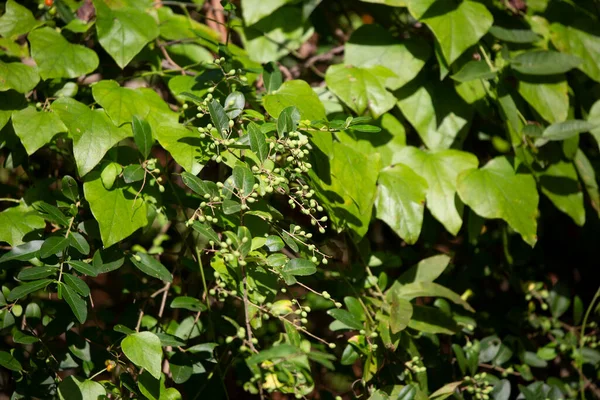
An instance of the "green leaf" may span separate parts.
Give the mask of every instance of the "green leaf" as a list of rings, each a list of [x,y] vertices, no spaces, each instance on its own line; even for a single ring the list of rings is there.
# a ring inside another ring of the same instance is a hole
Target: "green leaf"
[[[428,183],[427,198],[427,207],[435,218],[442,223],[451,234],[457,235],[462,225],[462,218],[463,206],[456,194],[456,185],[457,177],[461,172],[478,166],[478,159],[472,154],[456,150],[447,150],[426,152],[413,147],[406,147],[394,158],[394,162],[400,162],[413,169],[413,171],[425,179]]]
[[[263,163],[267,158],[269,154],[269,146],[266,141],[266,137],[257,124],[251,122],[247,127],[251,150],[256,154],[259,160]]]
[[[419,237],[423,220],[424,204],[428,186],[426,180],[421,177],[408,167],[402,164],[398,164],[393,167],[384,170],[380,173],[378,181],[378,192],[376,205],[377,211],[377,218],[385,222],[403,239],[410,244],[414,244]]]
[[[36,86],[40,79],[36,69],[20,62],[6,63],[0,60],[0,93],[12,89],[13,89],[21,93],[26,93],[32,90]]]
[[[212,196],[217,194],[217,189],[216,185],[212,182],[208,181],[204,181],[197,177],[198,176],[193,175],[188,172],[183,172],[181,175],[184,184],[197,194],[201,196],[208,194]],[[214,185],[214,191],[212,186]]]
[[[377,118],[394,107],[396,100],[394,96],[386,89],[386,81],[396,76],[390,70],[382,66],[362,67],[356,67],[338,64],[330,66],[327,71],[325,78],[328,88],[348,106],[356,113],[360,115],[364,113],[368,108],[376,119]]]
[[[413,315],[409,323],[409,327],[424,333],[437,334],[446,334],[451,335],[457,332],[459,329],[455,321],[449,316],[437,308],[426,306],[421,306],[415,305],[413,308]]]
[[[200,235],[209,240],[211,240],[215,242],[215,243],[219,243],[220,241],[218,236],[215,231],[211,227],[201,223],[195,220],[192,226],[193,229],[200,233]]]
[[[141,181],[143,180],[145,175],[145,171],[143,167],[137,164],[127,166],[123,170],[123,178],[126,183],[131,183]]]
[[[295,106],[290,106],[283,109],[277,117],[277,130],[279,138],[283,138],[287,134],[296,130],[298,126],[300,119],[300,114],[298,110]]]
[[[10,251],[4,254],[0,258],[0,263],[11,261],[27,261],[31,259],[39,257],[39,250],[43,244],[43,240],[33,240],[18,246],[14,246]]]
[[[83,280],[78,277],[74,275],[67,274],[63,274],[63,277],[66,284],[80,295],[84,297],[88,297],[90,293],[90,290],[87,284]]]
[[[111,162],[104,164],[101,173],[101,180],[104,187],[108,190],[112,188],[116,180],[122,171],[122,166],[115,162]]]
[[[28,155],[31,155],[46,144],[50,142],[55,135],[61,132],[66,132],[67,128],[56,113],[52,112],[37,111],[34,107],[29,107],[20,111],[13,113],[12,117],[13,127],[17,136],[18,136],[26,150]]]
[[[162,349],[160,339],[154,334],[150,332],[141,332],[128,335],[122,342],[121,345],[123,352],[134,364],[141,368],[146,369],[155,379],[160,379],[162,367]]]
[[[398,105],[403,114],[415,129],[427,147],[432,150],[447,149],[451,147],[461,133],[467,130],[472,116],[472,110],[456,93],[453,87],[448,84],[434,84],[430,82],[415,82],[415,84],[407,85],[397,93]]]
[[[390,35],[389,31],[378,25],[371,24],[362,26],[354,32],[345,45],[344,58],[344,64],[360,67],[384,66],[396,75],[387,80],[387,85],[391,90],[396,90],[416,77],[431,54],[431,49],[426,42],[417,38],[406,39],[401,42]]]
[[[565,73],[581,64],[582,60],[578,57],[567,54],[554,51],[528,51],[518,55],[511,60],[511,67],[520,73],[531,75],[552,75]]]
[[[582,120],[569,120],[563,122],[555,123],[547,127],[543,132],[541,139],[553,141],[560,140],[564,140],[584,132],[592,131],[596,126],[589,122]]]
[[[575,168],[572,162],[559,161],[550,165],[548,168],[539,174],[539,181],[542,191],[553,203],[559,210],[570,216],[577,225],[582,226],[586,223],[583,193],[580,186]]]
[[[84,184],[84,194],[87,201],[89,202],[92,213],[99,225],[101,238],[105,247],[108,247],[126,238],[138,229],[144,227],[148,223],[146,215],[146,204],[140,196],[136,197],[136,193],[134,189],[120,187],[109,190],[105,189],[97,172],[89,175]]]
[[[537,210],[539,199],[535,181],[531,175],[516,174],[510,162],[503,156],[490,160],[483,168],[464,171],[458,176],[457,187],[458,192],[463,202],[471,207],[475,213],[484,218],[500,218],[506,221],[515,231],[519,233],[528,244],[534,246],[537,240]]]
[[[288,3],[292,2],[294,0],[241,0],[242,14],[245,24],[248,26],[255,24],[260,20],[272,14],[276,10]]]
[[[308,276],[313,274],[317,272],[316,265],[312,262],[308,260],[300,258],[294,258],[289,260],[283,269],[283,271],[289,274],[296,276]]]
[[[392,291],[392,297],[390,307],[390,321],[389,319],[390,330],[393,335],[405,329],[408,325],[411,319],[413,312],[413,308],[411,303],[407,300],[402,298],[396,291]]]
[[[17,277],[20,280],[26,281],[27,280],[36,280],[45,278],[58,272],[58,269],[55,267],[32,267],[21,270]]]
[[[45,279],[37,281],[29,282],[24,284],[16,287],[12,290],[6,298],[7,302],[12,302],[21,298],[31,293],[36,292],[44,288],[54,281],[53,279]]]
[[[361,0],[361,1],[369,3],[382,4],[394,7],[406,7],[406,0]]]
[[[35,204],[39,209],[46,214],[41,215],[46,219],[54,222],[65,227],[69,225],[69,219],[56,207],[47,203],[43,201]]]
[[[474,312],[471,306],[457,294],[449,289],[443,286],[433,282],[426,282],[423,281],[419,282],[415,282],[403,285],[396,289],[396,293],[402,298],[409,300],[419,297],[442,297],[462,306],[469,311]]]
[[[587,121],[594,126],[590,131],[590,132],[594,137],[600,149],[600,100],[597,100],[592,106],[587,117]]]
[[[5,4],[5,12],[0,19],[0,36],[7,38],[16,37],[25,34],[29,32],[41,23],[36,20],[30,10],[13,0],[8,0]]]
[[[47,258],[61,252],[69,246],[69,239],[63,236],[51,236],[46,239],[42,245],[40,249],[40,258]]]
[[[532,43],[536,42],[542,38],[539,35],[533,31],[528,29],[509,29],[498,26],[493,26],[489,29],[489,33],[497,39],[507,42],[524,44],[527,43]]]
[[[244,46],[251,60],[261,63],[266,63],[277,60],[293,51],[298,49],[313,34],[314,30],[310,24],[302,18],[302,10],[298,7],[289,6],[291,7],[282,7],[276,10],[268,17],[251,26],[247,26],[238,31],[241,35]]]
[[[327,311],[327,314],[331,316],[335,319],[341,322],[349,328],[352,329],[359,330],[363,329],[363,323],[359,320],[352,314],[346,310],[338,309],[332,309]]]
[[[318,96],[309,85],[307,82],[300,80],[293,80],[285,82],[274,92],[263,97],[263,105],[267,111],[272,117],[277,118],[286,107],[292,106],[296,106],[300,113],[301,118],[312,121],[322,120],[326,119],[325,109]]]
[[[446,255],[441,254],[434,256],[422,260],[417,264],[413,266],[406,271],[398,278],[398,282],[405,284],[416,282],[431,282],[438,278],[447,267],[450,261],[450,257]]]
[[[179,296],[174,298],[170,306],[172,308],[181,308],[189,310],[195,312],[204,311],[207,309],[205,304],[202,303],[199,299],[191,297],[185,296]]]
[[[89,254],[90,250],[89,244],[83,236],[77,232],[69,232],[69,242],[70,246],[76,249],[80,254],[85,255]]]
[[[97,277],[98,273],[93,265],[91,264],[86,263],[82,261],[74,260],[70,260],[66,262],[72,267],[72,268],[81,273],[92,277]]]
[[[64,175],[62,179],[61,191],[65,197],[75,202],[79,197],[79,192],[78,185],[74,178],[68,175]]]
[[[243,196],[248,196],[254,190],[253,187],[255,182],[255,178],[251,170],[245,166],[241,166],[237,165],[239,166],[234,167],[232,174],[233,182],[234,185],[239,191]]]
[[[200,147],[200,139],[197,133],[194,133],[182,125],[178,124],[172,125],[160,125],[154,132],[161,146],[170,153],[177,163],[183,167],[188,172],[194,175],[198,174],[202,170],[204,163],[208,161],[206,154]]]
[[[221,105],[217,100],[213,99],[208,104],[208,109],[213,123],[218,132],[218,134],[226,138],[230,131],[229,122],[229,118],[226,113],[224,109]]]
[[[586,156],[580,149],[578,149],[575,156],[574,161],[579,176],[587,192],[592,206],[600,216],[600,193],[598,183],[596,179],[595,169]]]
[[[450,77],[456,81],[462,83],[482,79],[493,79],[497,74],[496,72],[491,70],[488,64],[484,61],[480,60],[481,61],[470,61],[463,66],[460,70]]]
[[[103,110],[91,110],[85,105],[77,101],[70,98],[61,98],[52,103],[52,108],[58,115],[67,128],[70,136],[73,140],[73,152],[79,174],[83,176],[90,172],[102,159],[108,150],[120,141],[130,135],[126,129],[116,127],[110,120]]]
[[[140,118],[136,114],[132,118],[132,128],[134,140],[139,150],[146,160],[152,148],[154,141],[152,134],[151,128],[148,122]]]
[[[70,286],[63,284],[62,287],[62,295],[64,299],[67,303],[71,309],[78,321],[82,324],[87,320],[87,305],[86,301],[79,296]]]
[[[122,69],[143,49],[146,44],[158,37],[159,33],[158,25],[153,17],[145,12],[137,10],[131,7],[125,7],[117,9],[110,9],[104,2],[104,0],[95,0],[94,4],[96,12],[96,30],[100,44]]]
[[[86,380],[71,375],[64,379],[58,386],[58,392],[60,400],[94,400],[101,399],[106,397],[106,391],[100,383],[90,380]]]
[[[243,93],[236,91],[232,91],[226,98],[224,103],[225,105],[225,110],[227,115],[230,119],[234,119],[240,115],[243,111],[245,106],[245,97]]]
[[[12,207],[0,212],[0,242],[6,242],[12,246],[16,246],[24,243],[23,237],[34,230],[44,228],[46,224],[43,218],[33,209],[23,204],[21,204],[15,207]]]
[[[22,367],[20,363],[17,359],[13,357],[13,355],[9,353],[4,351],[0,351],[0,366],[9,370],[13,371],[18,372],[22,371]]]
[[[444,57],[448,65],[452,65],[456,59],[472,46],[478,43],[491,27],[493,23],[493,17],[485,5],[469,0],[457,3],[452,0],[407,0],[408,8],[413,17],[425,23],[433,32],[439,44]]]
[[[172,276],[168,269],[161,263],[149,254],[145,253],[138,252],[135,256],[131,257],[131,262],[141,271],[148,275],[159,279],[165,282],[172,282]]]
[[[75,78],[92,72],[98,67],[99,61],[98,57],[94,51],[84,46],[70,43],[59,33],[55,30],[48,27],[43,27],[32,32],[27,36],[31,46],[31,55],[37,64],[39,73],[44,80],[55,78]]]
[[[600,38],[597,34],[593,34],[588,31],[577,29],[577,26],[565,26],[559,23],[552,23],[550,26],[552,44],[561,52],[570,54],[578,57],[583,61],[576,67],[597,82],[600,82]]]
[[[539,80],[529,80],[519,79],[518,92],[542,118],[551,123],[561,122],[567,119],[569,106],[568,87],[567,82],[563,75],[558,78]]]
[[[271,93],[279,88],[282,84],[283,80],[281,72],[276,62],[270,62],[264,66],[263,75],[263,80],[266,92]]]

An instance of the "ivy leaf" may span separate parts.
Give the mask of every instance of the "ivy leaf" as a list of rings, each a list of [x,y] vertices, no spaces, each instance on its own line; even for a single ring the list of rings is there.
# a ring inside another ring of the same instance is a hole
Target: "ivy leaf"
[[[288,3],[292,2],[294,0],[242,0],[241,4],[242,10],[242,14],[245,24],[248,26],[255,24],[260,20],[272,14],[276,10]]]
[[[262,164],[266,160],[269,154],[269,145],[267,144],[265,135],[260,129],[258,125],[252,122],[248,126],[248,135],[250,143],[250,147],[252,151],[256,154],[261,162]]]
[[[61,98],[52,103],[52,108],[58,115],[67,128],[70,136],[73,140],[73,151],[79,174],[83,176],[90,172],[102,159],[108,150],[117,143],[129,135],[126,129],[116,127],[110,120],[103,110],[91,110],[85,105],[71,98]]]
[[[538,79],[524,78],[519,80],[518,89],[519,93],[543,119],[551,123],[563,122],[567,119],[569,106],[568,85],[564,76],[559,76],[558,78],[554,77],[543,79]]]
[[[505,220],[515,231],[519,233],[528,244],[534,246],[537,240],[536,232],[537,228],[537,210],[539,199],[535,181],[531,175],[516,174],[510,162],[504,157],[497,157],[488,162],[483,168],[464,171],[458,176],[457,185],[458,192],[463,202],[471,207],[474,212],[480,216],[488,219],[497,218]]]
[[[137,10],[131,7],[125,7],[117,9],[111,9],[105,4],[103,0],[95,0],[94,5],[96,12],[96,30],[100,44],[122,69],[143,49],[146,44],[158,37],[159,33],[158,25],[153,17],[145,12]]]
[[[51,279],[37,280],[39,281],[29,282],[24,284],[16,287],[12,289],[6,299],[8,302],[12,302],[21,298],[31,293],[36,292],[44,288],[55,280]]]
[[[463,206],[456,194],[456,183],[457,177],[462,171],[478,167],[478,159],[472,154],[456,150],[448,150],[425,152],[413,147],[407,147],[394,157],[394,162],[399,162],[405,164],[428,182],[427,199],[427,207],[435,218],[442,223],[447,231],[456,236],[462,225],[462,216]]]
[[[583,61],[576,67],[597,82],[600,82],[600,37],[599,37],[583,30],[578,29],[574,26],[565,26],[559,23],[552,23],[550,26],[552,44],[563,53],[567,53],[578,57]]]
[[[146,369],[155,379],[160,379],[162,367],[162,349],[160,340],[154,333],[148,332],[141,332],[128,335],[122,342],[121,345],[123,352],[134,364],[141,368]]]
[[[300,258],[294,258],[290,259],[283,269],[287,273],[296,276],[308,276],[313,274],[317,272],[316,265],[312,262],[308,260]]]
[[[27,33],[42,23],[37,21],[30,10],[13,0],[8,0],[5,4],[5,12],[0,19],[0,36],[7,38],[16,37]]]
[[[5,63],[0,60],[0,93],[12,89],[13,89],[21,93],[26,93],[32,90],[36,86],[40,79],[38,74],[35,68],[29,66],[19,62],[9,63]]]
[[[200,147],[200,138],[194,133],[181,124],[175,124],[173,125],[159,125],[155,132],[157,139],[162,147],[169,152],[176,162],[184,168],[188,172],[194,175],[198,174],[204,166],[204,163],[208,161],[206,154]]]
[[[247,167],[237,165],[233,170],[232,175],[234,186],[239,190],[242,195],[247,196],[251,194],[254,189],[255,178],[252,172]]]
[[[85,380],[71,375],[64,379],[58,386],[58,391],[60,400],[96,399],[106,397],[106,391],[100,383],[90,380]]]
[[[87,201],[89,202],[92,213],[99,224],[101,239],[106,248],[126,238],[138,229],[144,227],[148,223],[146,215],[146,204],[139,195],[136,199],[136,192],[131,188],[118,187],[107,191],[102,183],[98,173],[93,173],[88,176],[84,185],[84,194]]]
[[[149,123],[135,114],[132,118],[132,128],[134,140],[136,144],[144,159],[147,159],[153,145],[154,141]]]
[[[68,285],[62,284],[61,287],[63,297],[71,309],[78,321],[82,324],[87,320],[87,302],[83,299],[70,287]]]
[[[559,210],[570,216],[577,225],[582,226],[586,223],[583,193],[579,184],[577,173],[572,162],[559,161],[559,162],[551,164],[548,168],[539,174],[539,180],[542,192],[548,197]]]
[[[329,89],[357,114],[363,114],[368,107],[375,119],[394,107],[396,99],[391,93],[386,90],[386,83],[388,79],[396,76],[388,69],[381,66],[376,66],[365,68],[354,67],[340,64],[330,66],[327,71],[325,80]]]
[[[149,254],[139,252],[130,259],[133,264],[141,271],[148,275],[161,280],[165,282],[172,282],[172,278],[171,274],[167,268],[161,263]]]
[[[407,0],[408,8],[413,17],[425,23],[433,32],[439,44],[444,57],[448,65],[452,65],[456,59],[469,48],[477,43],[487,32],[493,24],[493,17],[485,5],[469,0],[457,4],[452,0]]]
[[[451,85],[440,83],[436,84],[430,83],[415,82],[403,87],[397,94],[398,106],[403,114],[415,129],[427,147],[433,150],[450,148],[462,132],[467,130],[472,116],[472,109],[458,96]]]
[[[300,80],[292,80],[285,82],[275,91],[263,97],[263,105],[267,111],[273,118],[277,118],[286,107],[292,106],[296,106],[300,113],[302,119],[314,121],[326,119],[325,109],[318,96],[309,85],[307,82]]]
[[[531,75],[552,75],[565,73],[581,64],[582,60],[578,57],[567,54],[554,51],[528,51],[518,55],[511,60],[511,67],[520,73]]]
[[[401,42],[391,36],[387,30],[378,25],[366,24],[356,30],[345,45],[344,54],[344,64],[359,67],[370,67],[379,65],[387,68],[396,75],[387,80],[387,85],[391,90],[396,90],[416,77],[431,54],[431,48],[422,40],[415,38],[408,39]]]
[[[402,164],[398,164],[381,172],[378,181],[378,190],[376,206],[377,212],[377,218],[385,222],[403,239],[410,244],[414,244],[420,235],[423,218],[425,198],[428,187],[427,181],[408,167]]]
[[[16,246],[25,242],[23,239],[26,234],[35,230],[44,228],[46,224],[43,218],[33,209],[22,204],[15,207],[12,207],[0,212],[0,242],[6,242],[12,246]]]
[[[75,78],[92,72],[98,67],[99,61],[98,57],[94,51],[83,46],[69,43],[62,35],[52,28],[44,27],[31,32],[28,37],[31,47],[31,55],[37,64],[39,73],[44,80],[55,78]]]
[[[31,155],[46,144],[50,142],[55,135],[61,132],[66,132],[67,128],[56,113],[52,112],[37,111],[34,107],[29,107],[12,114],[12,119],[13,127],[16,135],[18,136],[26,150],[28,155]]]
[[[300,113],[295,106],[290,106],[283,109],[277,117],[277,130],[279,138],[283,138],[287,134],[296,130],[301,117],[300,118]]]

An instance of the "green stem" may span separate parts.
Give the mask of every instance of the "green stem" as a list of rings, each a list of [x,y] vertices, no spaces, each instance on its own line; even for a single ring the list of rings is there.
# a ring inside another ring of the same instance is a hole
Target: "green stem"
[[[21,201],[20,199],[6,198],[0,198],[0,202],[7,202],[20,203]]]

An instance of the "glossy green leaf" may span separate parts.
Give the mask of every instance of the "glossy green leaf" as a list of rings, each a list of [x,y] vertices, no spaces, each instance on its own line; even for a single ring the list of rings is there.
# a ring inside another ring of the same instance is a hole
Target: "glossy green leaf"
[[[518,86],[519,93],[531,106],[531,107],[547,121],[551,123],[563,122],[567,119],[569,106],[568,87],[567,82],[563,77],[553,78],[549,80],[528,80],[520,79]]]
[[[74,275],[67,274],[63,274],[63,278],[66,284],[71,288],[77,292],[80,296],[87,297],[90,293],[90,289],[84,281],[78,277]]]
[[[219,135],[226,137],[230,131],[229,122],[229,118],[224,109],[221,105],[217,100],[213,99],[208,104],[208,108],[210,115],[213,124],[217,130]]]
[[[278,66],[276,62],[272,62],[264,65],[263,76],[263,80],[265,88],[267,93],[271,93],[276,90],[281,86],[283,82],[283,78]]]
[[[511,60],[511,67],[521,73],[531,75],[552,75],[565,73],[581,64],[582,60],[578,57],[567,54],[554,51],[528,51],[518,55]]]
[[[248,126],[248,133],[250,144],[251,149],[258,157],[261,162],[264,162],[267,158],[269,154],[269,145],[267,144],[265,134],[260,130],[259,126],[254,123],[250,123]]]
[[[45,227],[45,222],[38,212],[31,208],[23,204],[13,207],[12,207],[0,212],[0,242],[6,242],[13,246],[19,245],[25,242],[24,237],[27,234],[37,229],[41,229]]]
[[[41,215],[46,219],[64,227],[67,227],[69,224],[69,218],[66,217],[61,210],[52,205],[42,201],[43,202],[36,203],[36,207],[38,207],[40,211],[45,213]]]
[[[23,281],[32,280],[36,280],[46,278],[58,272],[58,269],[54,267],[32,267],[21,270],[17,277],[18,279]]]
[[[280,138],[284,137],[291,132],[297,131],[298,124],[300,120],[300,113],[295,106],[290,106],[283,109],[277,117],[277,132]]]
[[[316,265],[312,262],[308,260],[300,258],[291,258],[283,268],[285,272],[295,276],[308,276],[313,274],[317,272]]]
[[[100,383],[90,380],[85,380],[75,376],[67,376],[58,386],[58,392],[60,400],[79,400],[86,399],[95,400],[103,398],[106,396],[106,391]]]
[[[70,43],[59,33],[53,29],[48,27],[43,27],[32,32],[27,36],[31,46],[31,55],[36,62],[40,74],[43,79],[62,78],[75,78],[92,72],[98,67],[99,61],[98,57],[94,51],[84,46]]]
[[[132,118],[132,128],[134,140],[139,150],[144,158],[148,158],[153,145],[154,141],[152,134],[151,128],[148,122],[140,118],[136,114]]]
[[[159,261],[150,255],[146,253],[138,252],[130,260],[138,269],[146,274],[159,279],[165,282],[172,282],[172,276],[168,269]]]
[[[553,141],[556,140],[564,140],[584,132],[589,132],[596,128],[596,126],[589,122],[581,120],[568,120],[563,122],[555,123],[547,127],[543,132],[541,139]]]
[[[39,250],[44,241],[42,240],[33,240],[17,246],[13,246],[11,250],[3,254],[0,258],[0,263],[11,261],[27,261],[31,259],[39,257]]]
[[[8,0],[5,4],[5,12],[0,19],[0,35],[7,38],[20,36],[29,32],[41,23],[35,19],[32,13],[29,9],[13,0]]]
[[[18,62],[6,63],[0,60],[0,93],[12,89],[13,89],[21,93],[26,93],[32,90],[38,83],[40,79],[36,69],[27,65]]]
[[[147,370],[151,375],[157,379],[160,379],[162,367],[162,349],[160,340],[154,333],[148,332],[140,332],[138,333],[130,334],[122,341],[121,346],[124,354],[136,365]]]
[[[74,260],[70,260],[66,262],[72,267],[72,268],[76,270],[76,271],[89,276],[96,277],[98,274],[93,264],[86,263],[82,261]]]
[[[509,29],[498,26],[493,26],[489,29],[489,33],[497,39],[507,42],[524,44],[525,43],[533,43],[541,39],[541,38],[538,34],[531,30],[525,29]]]
[[[318,96],[309,85],[307,82],[300,80],[285,81],[276,91],[263,97],[263,105],[268,113],[276,119],[282,111],[287,107],[292,106],[296,106],[300,113],[301,119],[313,121],[326,119],[325,109]]]
[[[497,74],[496,72],[491,70],[488,64],[484,61],[480,60],[481,61],[470,61],[463,66],[460,70],[451,76],[451,78],[458,82],[462,83],[480,79],[490,79],[494,78]]]
[[[134,189],[125,187],[118,187],[111,190],[106,190],[101,181],[99,174],[95,173],[87,177],[84,187],[85,198],[89,202],[92,213],[99,225],[102,242],[106,248],[126,238],[138,229],[147,225],[146,208],[146,204],[139,194],[136,199],[136,192]]]
[[[40,258],[47,258],[61,252],[69,246],[69,239],[63,236],[51,236],[46,239],[42,245],[40,249]]]
[[[105,189],[110,190],[113,186],[116,180],[122,171],[122,166],[115,162],[111,162],[104,165],[101,172],[101,180],[103,185]]]
[[[292,2],[292,0],[241,0],[242,14],[244,21],[248,26],[254,24],[265,17],[271,15],[274,11],[288,3]]]
[[[77,250],[80,254],[85,255],[89,254],[90,250],[89,244],[85,238],[78,232],[69,232],[69,245]]]
[[[405,147],[393,160],[405,164],[428,182],[427,198],[427,207],[435,218],[452,234],[456,236],[462,225],[462,216],[463,206],[456,194],[456,183],[458,175],[465,170],[478,167],[478,159],[472,154],[456,150],[447,150],[426,152],[413,147]]]
[[[70,200],[75,201],[79,198],[79,190],[78,185],[74,178],[69,175],[64,175],[61,181],[61,191],[64,196]]]
[[[457,4],[451,0],[407,0],[409,11],[415,18],[425,23],[433,32],[439,44],[444,57],[450,66],[457,58],[469,48],[477,43],[487,32],[493,24],[493,16],[483,4],[467,0]]]
[[[127,166],[123,170],[123,178],[126,183],[131,183],[141,181],[143,181],[146,173],[143,167],[137,164]]]
[[[390,315],[389,324],[391,333],[395,334],[405,329],[408,325],[412,316],[413,312],[413,308],[411,303],[407,300],[401,297],[396,291],[392,291],[391,298],[390,311]]]
[[[231,119],[235,119],[242,113],[246,103],[244,94],[237,91],[232,91],[226,98],[224,104],[225,104],[224,108],[227,116]]]
[[[378,181],[378,192],[376,205],[377,209],[377,218],[385,222],[403,239],[409,244],[413,244],[418,240],[421,230],[423,219],[424,206],[428,185],[425,179],[418,175],[410,168],[402,164],[398,164],[393,167],[383,170],[380,174]]]
[[[205,304],[202,303],[199,299],[191,297],[185,296],[179,296],[174,298],[170,306],[172,308],[181,308],[189,310],[195,312],[204,311],[207,309]]]
[[[6,299],[9,303],[19,299],[24,297],[29,294],[36,292],[44,288],[54,281],[53,279],[45,279],[41,280],[30,282],[23,284],[12,289]]]
[[[156,38],[159,34],[158,26],[154,18],[145,12],[136,10],[135,8],[127,7],[116,9],[110,9],[103,0],[95,0],[94,4],[96,11],[96,23],[95,23],[98,39],[101,45],[122,69],[143,49],[145,45]]]
[[[22,367],[20,363],[13,355],[9,353],[4,351],[0,351],[0,366],[9,370],[17,372],[22,371]]]
[[[239,191],[243,196],[248,196],[254,189],[255,179],[254,175],[250,169],[245,166],[236,166],[233,170],[232,174],[233,184]]]
[[[12,117],[13,125],[16,134],[20,139],[28,154],[31,155],[46,144],[50,142],[55,135],[61,132],[66,132],[67,128],[56,113],[50,112],[38,111],[31,106],[20,111],[13,113]]]
[[[172,125],[160,125],[154,132],[161,146],[170,153],[177,163],[183,167],[188,172],[194,175],[198,174],[202,169],[204,165],[208,160],[199,145],[200,141],[198,134],[191,131],[184,126],[179,124]]]
[[[480,216],[486,218],[500,218],[506,221],[513,229],[519,233],[527,243],[533,246],[537,240],[537,211],[539,199],[535,181],[531,175],[517,174],[508,160],[502,156],[489,161],[483,168],[464,171],[458,176],[457,189],[462,201],[470,207]]]
[[[335,319],[341,322],[345,325],[351,329],[359,330],[363,328],[363,323],[348,311],[340,309],[332,309],[327,311],[327,315],[328,314]]]
[[[539,181],[542,191],[553,203],[559,210],[570,216],[577,225],[582,226],[586,223],[583,193],[579,183],[576,170],[572,162],[559,161],[550,165],[548,168],[539,174]]]
[[[388,79],[386,84],[390,89],[395,90],[415,78],[431,54],[431,49],[425,42],[419,39],[410,39],[399,41],[391,36],[389,32],[381,26],[371,24],[362,26],[352,33],[351,37],[345,45],[344,60],[345,64],[360,67],[384,66],[396,75]]]
[[[200,235],[209,240],[211,240],[216,243],[220,242],[218,235],[216,233],[211,227],[201,223],[197,221],[195,221],[192,226],[194,230],[201,234]]]
[[[559,23],[552,23],[550,26],[552,44],[561,52],[573,55],[578,57],[583,61],[576,67],[597,82],[600,82],[600,37],[584,29],[578,29],[578,25],[570,26],[565,26]]]
[[[580,150],[578,150],[574,159],[574,164],[577,170],[579,176],[588,194],[591,205],[600,216],[600,192],[594,167],[584,153]]]
[[[587,119],[588,122],[593,125],[593,128],[589,131],[594,137],[600,149],[600,100],[597,100],[592,106],[589,112]]]
[[[357,114],[363,114],[368,108],[376,119],[377,118],[394,107],[396,99],[390,92],[386,90],[386,84],[387,80],[395,76],[389,69],[380,66],[364,67],[356,67],[345,65],[333,65],[328,68],[326,75],[325,80],[329,89]]]
[[[122,139],[126,138],[129,134],[125,128],[117,128],[110,120],[103,110],[91,110],[85,105],[77,101],[70,98],[61,98],[52,103],[52,108],[58,115],[67,128],[70,136],[73,140],[73,152],[76,162],[79,174],[83,176],[90,172],[100,161],[108,150]]]
[[[85,300],[81,298],[77,292],[68,285],[62,284],[62,294],[63,298],[67,303],[71,309],[73,313],[79,322],[83,324],[87,319],[87,304]]]
[[[449,289],[443,286],[433,282],[426,282],[422,281],[420,282],[415,282],[403,285],[396,289],[396,293],[402,298],[409,300],[419,297],[440,297],[445,298],[465,308],[466,310],[474,312],[471,306],[457,294]]]
[[[416,282],[431,282],[438,278],[450,263],[450,257],[441,253],[440,255],[430,257],[422,260],[418,263],[407,270],[398,278],[398,282],[405,284]]]

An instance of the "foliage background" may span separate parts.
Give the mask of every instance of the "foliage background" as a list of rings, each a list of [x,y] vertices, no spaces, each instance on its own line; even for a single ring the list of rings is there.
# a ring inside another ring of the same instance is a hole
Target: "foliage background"
[[[535,0],[476,1],[442,0],[299,1],[291,0],[193,1],[98,0],[8,1],[0,6],[0,226],[2,289],[0,296],[0,389],[7,398],[233,398],[260,397],[410,399],[523,399],[599,398],[597,239],[599,232],[600,198],[597,179],[600,133],[600,5],[597,1]]]

